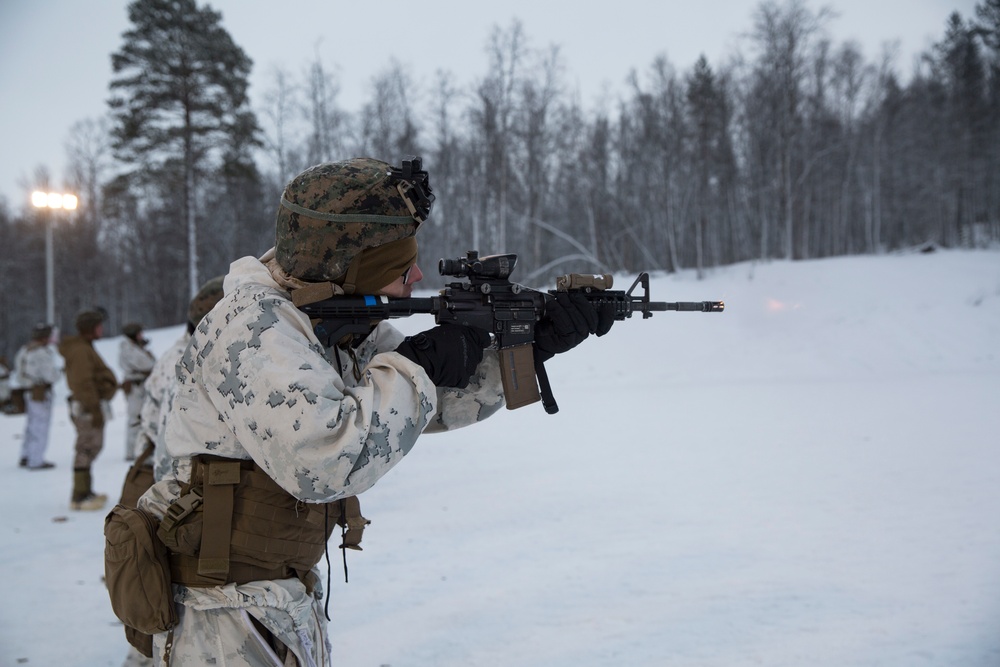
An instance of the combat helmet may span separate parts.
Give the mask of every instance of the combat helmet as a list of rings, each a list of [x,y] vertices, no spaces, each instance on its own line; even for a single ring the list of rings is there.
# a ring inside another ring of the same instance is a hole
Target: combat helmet
[[[220,275],[215,277],[204,283],[190,302],[187,315],[189,328],[191,331],[200,321],[221,299],[224,293],[223,288],[224,276]]]
[[[35,324],[32,330],[31,335],[32,340],[45,340],[49,339],[53,330],[53,326],[45,322],[40,322]]]
[[[404,159],[402,169],[372,158],[358,158],[316,165],[299,174],[285,187],[277,214],[275,256],[278,265],[291,276],[309,282],[335,282],[351,294],[363,275],[362,258],[368,251],[392,244],[380,262],[369,262],[372,266],[379,264],[384,274],[386,261],[399,276],[416,260],[416,241],[412,239],[420,224],[428,217],[434,200],[426,171],[422,171],[420,157]]]
[[[89,337],[93,336],[98,326],[104,322],[106,318],[106,312],[101,308],[96,308],[92,309],[86,309],[79,312],[76,317],[75,322],[76,328],[79,334]]]
[[[137,322],[132,322],[125,324],[122,328],[122,334],[134,341],[137,341],[139,336],[143,330],[143,328],[141,324]]]

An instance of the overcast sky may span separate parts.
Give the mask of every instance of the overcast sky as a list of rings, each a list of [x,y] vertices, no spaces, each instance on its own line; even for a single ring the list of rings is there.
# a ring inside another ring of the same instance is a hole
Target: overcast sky
[[[508,28],[514,18],[521,20],[531,47],[559,46],[567,69],[567,81],[577,89],[585,109],[595,108],[600,99],[619,94],[630,69],[645,70],[657,55],[664,54],[679,71],[687,71],[702,52],[716,66],[737,50],[758,2],[750,0],[617,0],[568,3],[551,0],[448,0],[353,2],[338,0],[216,0],[209,3],[223,14],[223,25],[254,62],[250,93],[254,101],[269,87],[275,65],[297,73],[318,55],[341,78],[340,104],[349,111],[356,111],[367,98],[369,81],[395,56],[419,84],[431,83],[437,69],[451,70],[458,85],[470,84],[488,69],[485,49],[492,27]],[[110,54],[121,46],[121,35],[128,27],[127,0],[0,0],[0,196],[14,210],[26,205],[36,167],[46,165],[57,188],[64,179],[65,143],[74,122],[103,115],[111,76]],[[913,57],[943,36],[947,16],[956,9],[967,19],[974,15],[975,0],[831,0],[825,3],[840,15],[828,22],[828,31],[837,44],[850,39],[858,41],[868,62],[876,60],[885,42],[899,42],[899,70],[909,74]],[[815,10],[821,3],[811,0],[806,4]]]

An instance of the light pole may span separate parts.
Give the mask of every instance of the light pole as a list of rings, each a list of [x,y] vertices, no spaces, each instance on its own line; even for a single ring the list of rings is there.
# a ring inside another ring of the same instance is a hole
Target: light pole
[[[46,253],[46,324],[55,325],[54,274],[53,240],[53,215],[51,211],[43,211],[46,223],[45,249]],[[75,210],[78,204],[78,199],[74,194],[36,191],[31,196],[32,204],[38,209],[52,209]]]

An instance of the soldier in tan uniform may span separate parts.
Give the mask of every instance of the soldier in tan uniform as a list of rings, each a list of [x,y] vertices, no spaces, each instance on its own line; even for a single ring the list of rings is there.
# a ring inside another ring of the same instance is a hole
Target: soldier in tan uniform
[[[75,324],[79,335],[63,338],[58,348],[65,361],[66,380],[70,393],[70,415],[76,431],[73,483],[70,507],[75,510],[98,510],[103,508],[107,499],[106,494],[93,492],[91,466],[103,447],[105,422],[110,413],[109,403],[118,388],[117,378],[94,348],[93,343],[103,335],[104,314],[97,310],[86,310],[78,313]]]
[[[459,428],[488,418],[504,404],[498,358],[486,332],[458,325],[441,325],[408,339],[386,321],[325,347],[298,306],[334,294],[408,296],[421,277],[414,234],[429,214],[433,198],[425,171],[400,170],[378,160],[359,158],[311,167],[286,185],[277,216],[276,247],[259,259],[246,257],[231,264],[222,300],[200,321],[177,367],[177,383],[164,433],[168,454],[175,459],[173,474],[156,483],[139,501],[139,507],[162,519],[157,536],[167,545],[178,624],[153,638],[155,661],[176,667],[208,664],[326,666],[332,663],[322,603],[323,589],[316,568],[335,523],[345,530],[342,547],[356,547],[366,520],[359,514],[356,496],[371,487],[412,449],[421,433]],[[538,325],[558,353],[585,339],[589,331],[565,330],[544,318]],[[579,313],[586,329],[595,330],[597,313]]]

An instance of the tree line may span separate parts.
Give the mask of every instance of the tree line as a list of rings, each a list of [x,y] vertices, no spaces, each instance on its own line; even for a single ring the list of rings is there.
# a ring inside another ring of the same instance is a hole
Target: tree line
[[[76,123],[67,142],[71,186],[81,197],[71,223],[55,226],[57,326],[70,330],[76,310],[98,304],[109,312],[108,334],[131,320],[153,327],[179,323],[191,293],[241,255],[259,255],[273,245],[273,216],[283,185],[302,169],[319,162],[363,155],[395,163],[405,155],[422,155],[438,200],[420,235],[422,263],[432,269],[438,259],[468,251],[519,253],[518,280],[533,286],[547,286],[558,273],[705,270],[738,262],[880,253],[916,246],[981,247],[1000,242],[1000,0],[982,0],[971,18],[954,13],[944,19],[942,36],[903,78],[891,45],[870,63],[855,42],[836,44],[826,35],[827,9],[813,10],[802,0],[764,1],[755,8],[746,43],[723,64],[713,66],[702,56],[689,70],[679,70],[664,56],[629,74],[626,93],[588,110],[570,90],[558,46],[536,48],[519,20],[493,30],[487,40],[488,70],[470,84],[461,85],[446,71],[422,89],[405,66],[392,59],[371,81],[370,96],[356,112],[342,108],[334,70],[317,58],[299,73],[277,68],[256,107],[246,94],[253,63],[225,31],[220,14],[194,0],[134,0],[128,7],[131,26],[113,56],[108,115]],[[0,210],[0,268],[6,288],[0,308],[0,334],[8,356],[45,312],[44,231],[37,212]],[[38,188],[48,187],[48,173],[38,170]]]

